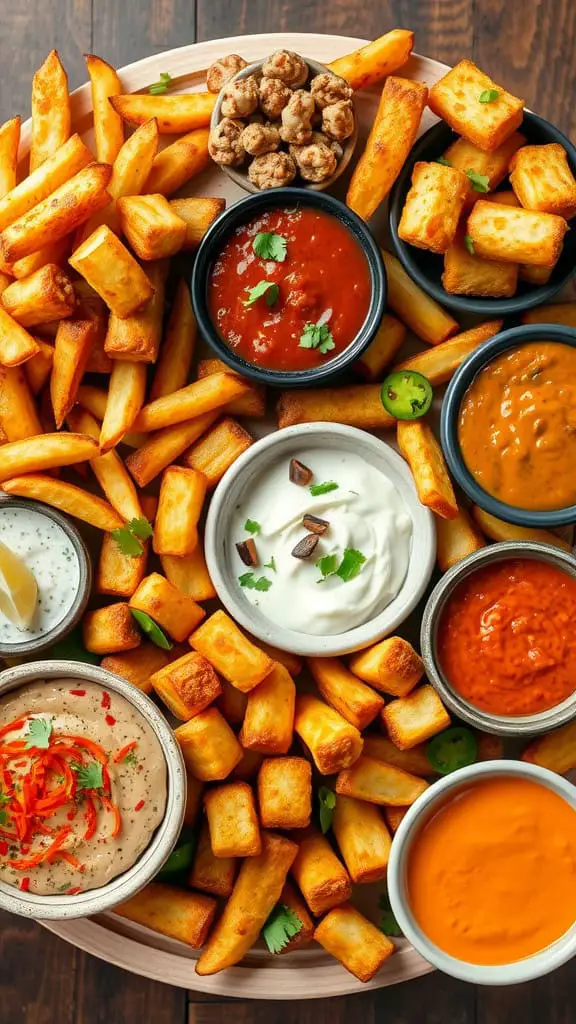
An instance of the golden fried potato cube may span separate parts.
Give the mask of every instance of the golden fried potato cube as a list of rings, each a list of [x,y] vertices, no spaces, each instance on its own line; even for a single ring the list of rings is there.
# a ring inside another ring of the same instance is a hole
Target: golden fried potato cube
[[[198,535],[197,524],[201,513],[208,481],[202,472],[177,466],[171,466],[164,470],[160,490],[158,509],[154,527],[153,546],[156,553],[162,555],[173,555],[181,557],[192,554],[198,543]]]
[[[123,602],[114,604],[103,607],[85,614],[82,624],[83,643],[85,648],[92,653],[106,655],[130,650],[139,647],[142,638],[128,604]]]
[[[372,979],[395,950],[393,942],[379,929],[349,903],[331,910],[316,927],[314,938],[325,950],[333,956],[353,975],[360,981],[366,983]]]
[[[405,750],[425,741],[450,726],[451,722],[450,717],[439,696],[430,684],[424,684],[409,695],[392,701],[382,710],[382,719],[393,742],[401,749]]]
[[[399,768],[410,774],[425,778],[435,773],[426,755],[426,743],[419,744],[407,750],[400,750],[388,736],[377,734],[369,734],[364,739],[363,754],[392,766]]]
[[[486,188],[489,193],[493,192],[506,176],[508,172],[510,161],[519,148],[526,144],[526,139],[520,132],[514,132],[501,146],[490,152],[484,151],[465,138],[460,138],[454,141],[443,153],[443,158],[451,166],[459,169],[465,173],[472,170],[478,175],[487,179]],[[474,187],[469,177],[465,205],[465,209],[470,208],[479,197],[479,193]]]
[[[379,380],[384,370],[392,360],[403,343],[406,333],[406,326],[395,317],[386,312],[383,317],[374,339],[353,366],[354,371],[367,381],[374,381]]]
[[[384,814],[388,827],[393,835],[395,834],[408,811],[409,807],[400,807],[386,806],[383,808]]]
[[[407,806],[413,803],[428,787],[428,782],[405,771],[368,756],[361,755],[352,767],[339,773],[336,784],[336,793],[380,805]]]
[[[239,738],[243,747],[264,754],[286,754],[290,748],[293,739],[296,687],[290,675],[284,666],[275,662],[272,669],[263,681],[249,692],[246,709]]]
[[[181,748],[187,770],[200,781],[220,781],[226,778],[242,758],[242,749],[235,735],[228,724],[216,708],[210,707],[175,729],[174,734]]]
[[[120,597],[131,597],[144,578],[146,571],[149,544],[147,540],[141,541],[144,551],[141,555],[132,556],[124,554],[112,534],[104,532],[96,573],[95,592],[99,594]]]
[[[296,699],[294,729],[309,750],[320,774],[329,775],[353,764],[361,754],[363,742],[360,732],[329,705],[309,694],[299,693]]]
[[[419,248],[429,250],[436,253],[444,253],[453,242],[468,191],[468,178],[463,171],[435,162],[417,162],[413,169],[411,185],[406,198],[398,228],[398,235],[404,241]]]
[[[221,689],[218,678],[211,664],[201,655],[196,652],[191,652],[161,668],[152,676],[150,681],[155,692],[179,720],[186,721],[207,707],[219,696]]]
[[[263,827],[284,829],[305,828],[310,824],[312,809],[312,775],[310,763],[305,759],[297,757],[276,757],[263,759],[258,775],[258,800],[260,819]]]
[[[383,699],[369,687],[360,682],[337,658],[307,658],[307,664],[319,690],[325,700],[348,721],[361,732],[375,719],[384,704]]]
[[[215,857],[239,857],[258,856],[261,852],[261,844],[260,831],[253,792],[250,785],[242,781],[235,781],[211,789],[205,794],[204,803],[210,834],[211,847]]]
[[[554,269],[554,266],[542,266],[526,264],[520,264],[519,269],[519,279],[539,287],[542,286],[548,282]],[[496,192],[490,196],[490,201],[517,208],[522,205],[516,195],[513,191],[502,191]],[[545,307],[539,307],[540,310]]]
[[[452,520],[443,519],[439,517],[435,518],[437,545],[437,561],[440,569],[443,573],[473,552],[485,546],[485,540],[467,513],[463,508],[459,508],[458,515]]]
[[[159,193],[154,195],[127,196],[118,199],[116,204],[122,230],[131,247],[139,258],[145,261],[161,259],[172,256],[183,247],[186,235],[186,222],[178,216],[165,197]]]
[[[315,924],[309,913],[305,903],[296,889],[288,880],[282,890],[280,897],[279,902],[293,911],[299,919],[302,925],[300,931],[290,939],[280,952],[282,955],[308,945],[312,941]]]
[[[94,231],[74,252],[69,261],[71,265],[91,286],[102,298],[112,313],[121,318],[130,316],[151,299],[154,290],[146,274],[128,250],[111,230],[104,223]]]
[[[303,666],[302,660],[296,655],[290,652],[284,651],[274,646],[259,640],[251,638],[255,644],[257,646],[275,661],[284,666],[292,677],[298,676],[302,670]]]
[[[391,839],[379,808],[373,804],[340,794],[336,798],[333,820],[333,830],[337,844],[353,883],[368,883],[378,881],[386,877],[387,867],[391,845]]]
[[[526,209],[555,214],[569,220],[576,214],[576,179],[570,167],[565,149],[558,142],[545,145],[528,145],[514,155],[510,163],[510,179],[513,189],[521,204]]]
[[[161,883],[153,882],[127,901],[114,908],[114,913],[120,916],[195,948],[201,947],[205,941],[211,926],[217,907],[216,900],[204,895]]]
[[[239,397],[234,399],[225,406],[222,411],[232,416],[239,416],[255,418],[263,418],[266,413],[266,394],[264,386],[252,382],[236,373],[250,388]],[[199,360],[197,369],[198,379],[202,379],[215,373],[224,372],[231,374],[235,372],[219,359],[208,358]]]
[[[191,447],[183,456],[183,464],[193,470],[200,472],[205,476],[208,488],[212,489],[219,481],[230,466],[235,462],[238,457],[252,445],[254,439],[241,425],[231,418],[225,418],[213,427],[197,441]]]
[[[104,337],[104,355],[112,359],[151,364],[157,361],[162,335],[162,324],[165,306],[165,283],[168,270],[169,261],[166,259],[149,262],[146,267],[146,275],[154,291],[150,300],[141,308],[123,319],[112,312],[109,317]]]
[[[104,657],[101,662],[101,667],[123,678],[148,695],[152,692],[151,676],[168,664],[168,657],[166,653],[151,642],[143,641],[139,647],[133,650]]]
[[[194,825],[203,806],[203,802],[204,784],[187,771],[186,800],[183,824],[190,827]]]
[[[311,829],[299,842],[298,853],[292,867],[292,874],[311,912],[317,916],[346,901],[350,898],[352,888],[350,878],[345,868],[333,850],[327,838],[315,829]]]
[[[53,264],[47,264],[27,277],[14,281],[3,291],[1,302],[9,314],[23,327],[29,327],[70,316],[76,308],[76,295],[71,279],[60,267]]]
[[[408,462],[413,475],[420,502],[431,509],[436,515],[449,519],[455,518],[458,513],[458,507],[452,485],[441,448],[428,423],[421,419],[413,422],[399,421],[397,427],[397,438],[401,453]]]
[[[152,573],[144,579],[130,599],[130,607],[146,613],[177,642],[183,641],[205,616],[205,612],[193,599],[183,594],[166,579],[158,573]]]
[[[212,223],[226,207],[226,200],[222,198],[198,197],[190,198],[170,199],[170,206],[174,213],[186,223],[186,231],[183,248],[187,250],[196,248]]]
[[[233,726],[237,726],[242,724],[246,710],[248,699],[248,695],[230,684],[227,680],[221,680],[221,693],[216,702],[218,708],[228,723]]]
[[[248,640],[230,617],[223,610],[218,610],[198,629],[188,638],[191,646],[207,657],[221,675],[240,690],[248,692],[260,684],[271,671],[274,665],[273,660]]]
[[[560,774],[564,774],[576,767],[576,720],[566,725],[534,740],[527,746],[522,755],[522,760],[538,765]]]
[[[454,131],[463,136],[482,150],[494,151],[522,124],[524,102],[497,85],[470,60],[462,60],[431,88],[428,103],[431,110],[450,125]]]
[[[382,692],[395,696],[404,696],[417,685],[424,672],[423,662],[410,643],[401,637],[390,637],[374,646],[352,655],[349,665],[352,672]]]
[[[200,541],[194,551],[189,555],[184,557],[168,555],[163,555],[160,559],[163,571],[171,583],[184,593],[199,602],[210,600],[216,597],[216,592],[207,568],[202,544]]]
[[[514,295],[517,289],[519,264],[482,258],[474,252],[472,242],[467,238],[465,225],[458,231],[452,243],[444,254],[444,267],[441,279],[445,291],[451,294],[506,298]]]
[[[476,255],[487,259],[544,266],[553,266],[559,258],[568,226],[565,219],[554,214],[536,212],[479,199],[474,206],[468,218],[466,232],[470,237]]]
[[[188,882],[191,887],[218,897],[228,898],[232,892],[237,871],[237,860],[232,857],[216,857],[212,850],[208,824],[205,820],[201,828],[197,848]]]

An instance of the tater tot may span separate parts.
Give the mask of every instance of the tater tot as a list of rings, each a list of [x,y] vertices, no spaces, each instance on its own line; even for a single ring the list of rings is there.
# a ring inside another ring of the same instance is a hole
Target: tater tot
[[[319,690],[325,700],[349,722],[361,731],[371,723],[384,705],[384,700],[369,687],[360,682],[337,658],[315,657],[307,659],[308,666]]]
[[[294,682],[286,669],[276,662],[271,672],[258,686],[249,693],[246,710],[240,735],[240,741],[243,747],[266,754],[283,754],[288,752],[292,743],[296,690]]]
[[[221,693],[220,682],[211,664],[198,652],[191,652],[163,667],[153,674],[150,680],[152,687],[161,699],[179,720],[186,721],[210,705]]]
[[[311,766],[306,759],[295,757],[278,757],[263,760],[258,775],[258,799],[260,818],[263,827],[284,829],[303,828],[309,826],[312,812],[312,779]]]
[[[318,915],[349,899],[351,894],[351,880],[346,870],[334,852],[326,837],[315,830],[310,830],[309,834],[300,840],[298,854],[292,866],[292,873],[312,913]]]
[[[201,829],[193,864],[187,883],[193,888],[212,895],[227,898],[232,892],[237,869],[237,863],[236,858],[216,857],[212,850],[208,823],[204,822]]]
[[[181,748],[186,766],[193,776],[202,781],[219,781],[225,779],[242,758],[242,749],[236,737],[228,724],[216,708],[208,708],[176,729],[174,734]]]
[[[378,807],[367,802],[343,795],[337,795],[333,819],[333,830],[339,848],[353,883],[368,883],[383,879],[386,875],[391,843],[391,838]]]
[[[209,828],[212,851],[216,857],[243,857],[256,856],[261,853],[261,845],[260,832],[254,797],[251,787],[247,783],[239,781],[230,783],[210,789],[205,795],[204,802]]]
[[[308,694],[302,693],[297,695],[294,728],[296,732],[308,748],[320,773],[325,775],[334,773],[353,764],[362,751],[363,742],[360,732],[337,712],[322,701]]]
[[[334,909],[320,922],[315,931],[314,938],[323,948],[341,962],[346,969],[362,982],[367,982],[371,980],[394,951],[395,947],[391,940],[354,908],[348,904]]]
[[[349,662],[351,671],[361,679],[385,693],[395,696],[405,696],[416,686],[424,672],[423,662],[409,642],[400,637],[390,637],[372,647],[354,654]]]

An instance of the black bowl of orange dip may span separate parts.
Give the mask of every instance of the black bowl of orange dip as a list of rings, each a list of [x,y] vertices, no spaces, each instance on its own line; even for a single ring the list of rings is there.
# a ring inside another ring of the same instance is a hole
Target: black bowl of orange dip
[[[386,276],[379,248],[365,223],[337,199],[325,193],[292,188],[279,188],[245,197],[216,219],[204,238],[197,253],[192,278],[192,301],[200,332],[223,362],[240,374],[266,384],[281,387],[313,386],[341,374],[369,345],[377,330],[386,306]]]

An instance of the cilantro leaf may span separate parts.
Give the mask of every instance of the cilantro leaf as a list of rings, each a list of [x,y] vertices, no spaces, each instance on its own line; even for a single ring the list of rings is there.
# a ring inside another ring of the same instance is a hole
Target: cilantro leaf
[[[261,934],[268,948],[271,953],[278,953],[287,946],[290,940],[302,930],[303,923],[296,913],[284,903],[277,903],[264,925]]]
[[[392,910],[387,894],[384,893],[379,896],[378,905],[379,909],[383,911],[380,922],[380,930],[386,935],[394,937],[402,937],[403,933]]]
[[[470,235],[466,234],[464,238],[465,246],[470,255],[475,255],[475,251],[472,237]]]
[[[138,758],[133,749],[126,754],[126,755],[123,759],[123,763],[127,764],[131,766],[135,766],[138,765]]]
[[[499,94],[498,90],[494,89],[489,89],[482,91],[479,97],[479,102],[484,104],[491,103],[495,101],[499,98]]]
[[[160,80],[149,87],[149,94],[154,95],[160,95],[166,92],[172,79],[171,73],[160,73]]]
[[[441,156],[437,158],[435,162],[436,162],[444,166],[448,166],[448,167],[452,166],[448,160],[443,156]]]
[[[318,484],[311,484],[309,488],[311,496],[320,496],[339,488],[339,485],[333,481],[328,481]]]
[[[317,349],[321,354],[325,354],[335,348],[335,342],[327,324],[316,325],[311,323],[307,323],[300,338],[299,347],[310,349]]]
[[[103,780],[102,765],[98,762],[90,762],[87,766],[76,762],[72,762],[71,767],[76,772],[78,789],[87,789],[85,790],[99,789],[103,787]]]
[[[144,517],[134,518],[128,522],[127,526],[131,533],[140,539],[148,539],[153,536],[153,528],[150,522]]]
[[[254,572],[248,572],[240,576],[239,579],[240,585],[245,588],[263,592],[268,591],[272,585],[272,581],[263,576],[256,578]]]
[[[52,720],[44,718],[34,718],[29,721],[28,731],[25,736],[26,748],[31,748],[35,747],[45,749],[49,747],[52,730]]]
[[[141,540],[147,539],[153,535],[153,528],[147,519],[143,518],[135,518],[121,527],[112,531],[112,535],[119,547],[121,552],[126,555],[132,557],[137,557],[143,554],[144,550]]]
[[[336,795],[329,787],[321,786],[318,791],[319,815],[320,825],[322,833],[326,834],[332,826],[333,815],[336,804]]]
[[[277,572],[277,569],[274,556],[272,555],[269,562],[268,563],[264,563],[264,567],[267,568],[271,569],[272,571]]]
[[[322,582],[327,576],[334,575],[338,567],[338,558],[336,554],[328,554],[319,559],[315,566],[321,571],[321,579],[316,582]]]
[[[286,239],[282,236],[274,233],[266,232],[260,232],[255,237],[252,248],[255,254],[259,257],[265,260],[273,260],[277,262],[283,262],[286,258],[287,253],[286,244]]]
[[[137,623],[143,631],[155,645],[164,650],[171,650],[173,645],[163,631],[153,619],[146,613],[137,609],[130,608],[130,610]]]
[[[489,193],[489,176],[480,174],[472,169],[467,169],[466,173],[471,183],[474,190],[481,193]]]
[[[366,561],[366,558],[358,549],[346,548],[342,560],[336,572],[336,573],[344,582],[348,582],[358,575],[363,565]]]
[[[252,306],[259,298],[264,297],[268,307],[273,306],[279,298],[279,285],[273,282],[262,280],[256,284],[253,288],[244,289],[248,292],[248,298],[242,302],[244,306]]]
[[[244,526],[244,530],[249,533],[254,535],[259,533],[261,528],[260,524],[256,521],[250,519],[246,519]]]

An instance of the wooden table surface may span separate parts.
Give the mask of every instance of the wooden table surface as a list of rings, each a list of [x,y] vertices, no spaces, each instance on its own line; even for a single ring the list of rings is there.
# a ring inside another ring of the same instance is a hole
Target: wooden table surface
[[[30,77],[52,47],[59,49],[73,89],[87,79],[82,53],[92,52],[119,66],[156,52],[197,41],[237,34],[272,31],[314,31],[371,38],[397,26],[413,28],[418,52],[451,64],[468,56],[537,111],[576,137],[576,4],[571,0],[341,0],[108,0],[1,0],[0,69],[0,118],[29,113]],[[78,951],[34,924],[0,913],[0,1022],[9,1024],[205,1024],[369,1024],[567,1024],[576,1020],[576,967],[574,963],[535,983],[506,989],[478,989],[436,974],[406,984],[357,997],[292,1003],[224,1001],[178,990],[123,972]]]

